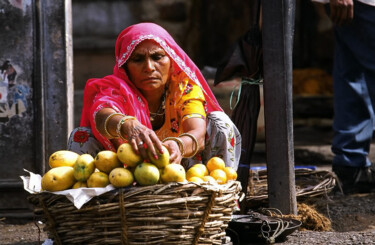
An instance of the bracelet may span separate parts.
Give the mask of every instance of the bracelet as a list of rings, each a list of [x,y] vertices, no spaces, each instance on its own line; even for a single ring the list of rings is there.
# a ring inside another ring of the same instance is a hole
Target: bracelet
[[[116,115],[126,116],[124,114],[115,112],[115,113],[110,114],[105,120],[104,125],[104,130],[107,135],[108,136],[113,138],[117,138],[117,136],[114,136],[109,133],[107,129],[107,126],[109,119]]]
[[[189,133],[182,133],[184,134],[180,134],[178,137],[186,136],[190,137],[195,144],[195,148],[193,153],[189,156],[186,156],[186,158],[191,158],[193,157],[198,153],[199,149],[199,144],[195,136]]]
[[[126,140],[128,140],[122,136],[121,132],[121,128],[124,123],[129,120],[136,120],[136,118],[132,116],[125,116],[121,118],[117,125],[116,129],[116,133],[121,139]]]
[[[182,157],[184,157],[185,151],[185,147],[184,142],[180,139],[176,137],[168,137],[162,140],[162,142],[164,142],[170,140],[174,141],[178,144],[181,154]]]

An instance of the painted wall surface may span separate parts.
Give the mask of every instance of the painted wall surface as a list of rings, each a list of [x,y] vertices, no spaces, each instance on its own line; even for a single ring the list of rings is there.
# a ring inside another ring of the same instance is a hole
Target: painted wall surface
[[[28,194],[23,188],[23,184],[20,175],[27,175],[24,169],[31,171],[38,174],[43,174],[48,167],[48,156],[57,150],[66,149],[68,134],[72,129],[72,121],[73,89],[71,69],[72,62],[70,22],[71,4],[70,0],[58,1],[16,0],[1,0],[0,5],[0,217],[15,216],[31,210],[26,198]]]
[[[33,9],[31,0],[18,1],[14,0],[0,1],[0,110],[0,182],[9,184],[18,180],[19,174],[23,172],[23,168],[34,170],[33,167],[35,152],[34,144],[35,140],[34,121],[33,78],[35,53],[34,50],[34,36]],[[5,202],[0,205],[12,206],[12,203]]]

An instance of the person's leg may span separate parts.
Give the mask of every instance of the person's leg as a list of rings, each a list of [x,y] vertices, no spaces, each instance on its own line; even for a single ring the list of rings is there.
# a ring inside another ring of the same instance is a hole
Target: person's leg
[[[332,149],[335,154],[333,161],[333,165],[343,165],[353,167],[365,167],[371,165],[367,158],[373,129],[372,108],[362,68],[351,54],[351,51],[345,47],[337,40],[334,70],[334,119],[333,128],[335,133],[333,138]]]
[[[93,155],[94,159],[98,152],[104,150],[104,147],[96,139],[92,133],[91,129],[86,127],[77,127],[72,131],[68,140],[68,144],[67,146],[68,150],[75,152],[81,155],[82,154],[88,154]]]
[[[335,27],[335,51],[334,70],[333,74],[334,80],[334,121],[333,128],[335,133],[332,144],[332,150],[335,155],[333,161],[333,169],[344,184],[348,186],[353,185],[358,181],[359,175],[363,170],[367,170],[371,163],[368,158],[369,150],[373,132],[374,124],[374,113],[373,106],[375,99],[375,82],[374,78],[375,56],[375,42],[374,33],[375,29],[374,7],[370,7],[370,13],[368,7],[355,2],[355,14],[354,21],[350,25],[339,27]]]

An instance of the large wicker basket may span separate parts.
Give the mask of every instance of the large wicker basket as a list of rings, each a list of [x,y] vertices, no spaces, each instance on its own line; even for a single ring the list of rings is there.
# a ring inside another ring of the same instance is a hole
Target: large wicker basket
[[[226,236],[225,231],[231,218],[242,185],[237,181],[232,181],[224,185],[199,184],[189,183],[184,184],[180,183],[161,184],[143,187],[120,188],[93,198],[78,210],[65,196],[45,193],[32,194],[28,199],[34,206],[34,213],[41,216],[46,225],[44,229],[50,238],[57,244],[140,244],[144,245],[153,244],[189,245],[194,244],[222,244],[222,239]]]

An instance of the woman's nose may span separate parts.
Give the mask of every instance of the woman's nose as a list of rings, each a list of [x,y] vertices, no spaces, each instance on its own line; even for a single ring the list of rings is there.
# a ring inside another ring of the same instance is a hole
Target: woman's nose
[[[153,71],[155,69],[155,65],[153,60],[151,59],[146,59],[145,62],[145,70],[148,71]]]

